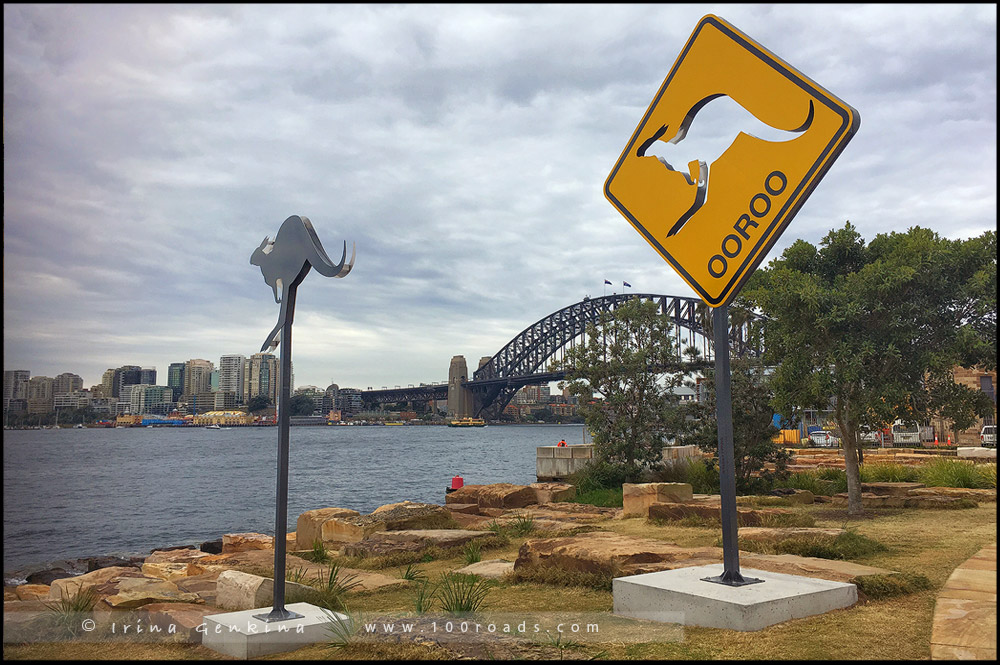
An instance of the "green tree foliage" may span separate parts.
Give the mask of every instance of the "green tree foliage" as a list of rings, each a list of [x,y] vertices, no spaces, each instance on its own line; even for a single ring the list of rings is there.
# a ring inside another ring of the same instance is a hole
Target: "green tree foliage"
[[[772,479],[787,479],[787,464],[790,456],[784,448],[774,443],[773,438],[779,431],[773,424],[772,390],[769,377],[761,360],[753,357],[734,357],[731,361],[731,387],[734,457],[737,494],[756,493],[770,487]],[[706,398],[693,406],[697,427],[682,439],[685,444],[694,444],[717,455],[718,443],[714,374],[714,370],[707,372],[701,388]],[[766,469],[765,464],[774,464],[774,471]]]
[[[290,409],[290,414],[294,416],[309,416],[313,414],[315,410],[315,402],[310,395],[300,394],[291,397],[289,401]]]
[[[265,410],[272,405],[267,396],[263,395],[257,395],[249,399],[246,405],[247,412],[253,414]]]
[[[876,236],[868,245],[849,221],[843,228],[830,231],[818,248],[800,239],[753,277],[742,294],[770,318],[765,326],[766,362],[777,367],[773,376],[774,404],[784,416],[792,416],[798,408],[832,409],[845,451],[850,514],[861,514],[858,432],[863,428],[877,429],[898,418],[923,420],[937,410],[944,416],[960,415],[973,391],[940,393],[943,379],[955,366],[996,368],[996,244],[994,231],[969,240],[948,240],[923,227]]]
[[[672,389],[682,384],[685,367],[673,347],[669,319],[659,314],[656,303],[636,299],[620,306],[612,313],[605,312],[597,325],[588,326],[586,343],[572,348],[555,367],[567,370],[566,381],[560,387],[568,386],[571,393],[579,398],[580,410],[592,434],[597,458],[623,471],[626,477],[635,479],[644,466],[659,462],[664,444],[686,428],[685,411]]]

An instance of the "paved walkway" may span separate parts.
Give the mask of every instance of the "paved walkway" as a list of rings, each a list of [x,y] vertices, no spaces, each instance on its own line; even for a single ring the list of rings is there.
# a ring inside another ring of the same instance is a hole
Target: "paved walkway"
[[[957,568],[950,576],[936,599],[931,640],[931,658],[943,660],[995,660],[997,656],[997,607],[996,602],[997,580],[997,545],[995,543],[984,548]]]

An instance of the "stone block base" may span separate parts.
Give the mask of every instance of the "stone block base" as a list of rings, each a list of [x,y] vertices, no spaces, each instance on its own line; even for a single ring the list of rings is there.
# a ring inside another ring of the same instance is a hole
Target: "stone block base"
[[[743,631],[756,631],[787,620],[815,615],[851,606],[857,602],[857,589],[853,584],[750,569],[741,570],[742,576],[762,579],[762,583],[734,587],[702,580],[722,574],[723,564],[711,564],[613,579],[613,614],[640,619]]]
[[[202,645],[222,654],[241,659],[253,659],[272,654],[289,652],[310,644],[327,641],[330,637],[327,627],[333,613],[307,603],[295,603],[284,606],[287,610],[300,614],[302,618],[268,623],[255,618],[254,614],[266,614],[271,611],[271,607],[204,616],[205,629],[202,638]],[[335,614],[343,621],[350,621],[344,614]]]

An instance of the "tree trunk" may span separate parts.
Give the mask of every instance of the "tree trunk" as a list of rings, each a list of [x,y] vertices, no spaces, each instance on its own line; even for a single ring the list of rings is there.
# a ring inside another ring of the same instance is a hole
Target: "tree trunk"
[[[841,439],[843,446],[848,489],[848,515],[860,515],[864,513],[861,495],[861,487],[859,457],[859,448],[857,440],[857,428],[851,423],[846,423],[844,418],[835,418],[841,434]]]

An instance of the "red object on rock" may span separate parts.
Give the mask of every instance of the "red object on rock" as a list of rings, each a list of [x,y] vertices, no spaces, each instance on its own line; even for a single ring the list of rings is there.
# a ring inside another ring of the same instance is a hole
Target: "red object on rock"
[[[457,475],[452,478],[451,485],[451,490],[456,490],[462,488],[464,485],[464,481],[462,477]]]

